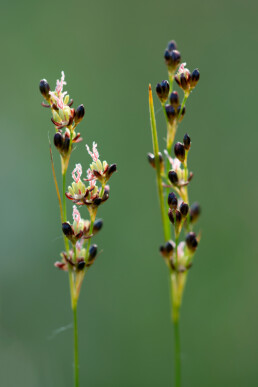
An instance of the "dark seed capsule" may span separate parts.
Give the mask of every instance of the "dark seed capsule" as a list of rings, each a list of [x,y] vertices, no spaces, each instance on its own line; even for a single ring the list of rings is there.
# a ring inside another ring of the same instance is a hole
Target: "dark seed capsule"
[[[169,219],[172,224],[174,224],[174,215],[173,211],[169,208],[168,215]]]
[[[199,217],[201,212],[201,210],[200,206],[198,202],[194,202],[190,208],[190,220],[193,224]]]
[[[63,144],[63,149],[61,149],[65,152],[68,152],[70,147],[70,139],[67,137],[66,136]]]
[[[198,69],[196,69],[192,72],[191,77],[191,78],[190,82],[191,88],[194,88],[198,82],[200,77],[200,73]]]
[[[172,242],[173,241],[168,241],[165,245],[165,250],[168,254],[169,253],[173,252],[174,248],[174,246]]]
[[[171,209],[175,209],[177,208],[178,200],[175,194],[173,193],[175,192],[171,192],[170,194],[169,192],[168,199],[168,204]]]
[[[177,46],[175,41],[173,40],[171,40],[168,44],[167,49],[170,51],[176,50]]]
[[[46,100],[49,100],[50,97],[49,93],[50,89],[50,87],[48,83],[45,79],[42,79],[39,84],[39,88],[42,95]]]
[[[54,144],[57,148],[61,149],[59,148],[62,148],[63,144],[63,138],[61,133],[57,132],[56,134],[55,132],[54,139]]]
[[[93,201],[96,206],[100,205],[102,201],[102,199],[100,198],[95,198],[94,201]],[[104,193],[105,195],[105,192]]]
[[[176,111],[172,105],[166,105],[165,108],[168,120],[171,124],[172,124],[176,117]]]
[[[93,232],[94,234],[101,230],[103,226],[103,220],[101,219],[99,219],[95,221],[93,225]]]
[[[187,234],[186,239],[186,244],[189,250],[193,252],[195,251],[198,245],[198,240],[197,242],[196,234],[193,232],[191,232]]]
[[[78,261],[77,268],[79,271],[84,269],[85,265],[85,261],[83,260],[82,259],[79,263]]]
[[[71,226],[68,222],[64,222],[66,223],[62,223],[62,230],[65,236],[70,237],[68,236],[73,236],[74,234],[74,232]]]
[[[111,176],[115,171],[116,173],[117,167],[117,165],[116,164],[112,164],[108,169],[107,174],[108,177],[112,177]]]
[[[165,80],[160,83],[157,84],[156,88],[156,92],[158,97],[162,103],[166,102],[167,99],[169,94],[169,85],[168,81]]]
[[[78,124],[83,118],[85,114],[85,109],[83,105],[84,104],[82,104],[78,106],[75,112],[75,114],[74,119],[76,124]]]
[[[185,217],[188,213],[189,209],[189,207],[187,203],[182,202],[180,206],[180,210],[181,214]]]
[[[182,219],[182,215],[180,211],[176,210],[175,214],[176,212],[176,222],[177,226],[181,221]]]
[[[152,153],[148,153],[147,156],[148,161],[153,168],[155,168],[155,157]]]
[[[176,110],[179,105],[179,97],[178,92],[174,91],[170,94],[170,95],[169,99],[170,103],[175,109]]]
[[[168,257],[172,255],[174,248],[173,242],[172,241],[168,241],[165,245],[160,246],[160,252],[164,257]]]
[[[185,149],[183,144],[179,142],[177,142],[174,147],[174,152],[176,157],[182,162],[184,162],[185,158]]]
[[[183,143],[186,150],[189,150],[191,146],[191,140],[188,134],[186,133],[183,139]]]
[[[168,177],[169,179],[172,184],[177,185],[179,180],[178,177],[177,173],[175,171],[171,170],[170,172],[169,170]]]
[[[89,250],[89,255],[88,260],[90,261],[94,259],[96,257],[97,253],[97,246],[98,245],[95,244],[91,245],[91,246]]]

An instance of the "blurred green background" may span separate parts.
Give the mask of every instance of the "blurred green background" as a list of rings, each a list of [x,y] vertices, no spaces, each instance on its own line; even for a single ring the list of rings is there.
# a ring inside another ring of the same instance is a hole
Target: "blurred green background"
[[[152,149],[147,94],[149,81],[153,85],[168,77],[162,54],[170,38],[176,40],[183,59],[191,70],[198,66],[201,73],[200,83],[187,103],[187,112],[177,137],[179,141],[187,130],[193,140],[189,163],[195,174],[190,190],[190,198],[202,204],[203,213],[198,226],[202,231],[202,239],[186,288],[181,318],[183,385],[189,387],[212,386],[257,386],[258,335],[257,330],[258,311],[257,304],[258,284],[257,235],[257,143],[258,139],[256,109],[258,42],[257,16],[258,5],[257,1],[165,1],[94,1],[60,2],[16,1],[2,3],[0,20],[1,44],[1,211],[2,215],[0,277],[0,385],[4,387],[71,387],[73,382],[73,332],[69,328],[56,335],[57,330],[72,323],[67,275],[52,266],[63,247],[58,206],[49,159],[48,132],[52,140],[54,129],[50,121],[50,112],[40,107],[42,99],[38,89],[39,80],[46,77],[53,89],[62,69],[66,73],[67,89],[77,104],[84,103],[87,115],[79,128],[84,140],[73,153],[70,168],[78,161],[86,168],[90,160],[83,144],[97,141],[102,159],[118,163],[118,173],[111,178],[111,198],[98,213],[104,220],[104,228],[96,238],[99,248],[104,250],[86,277],[79,302],[80,376],[82,386],[99,387],[168,387],[173,385],[173,333],[170,317],[168,272],[157,250],[163,238],[153,170],[146,163],[146,153]],[[164,146],[165,124],[158,100],[155,95],[160,147]],[[55,151],[55,165],[59,172],[59,157]],[[71,206],[69,202],[68,214],[71,221]]]

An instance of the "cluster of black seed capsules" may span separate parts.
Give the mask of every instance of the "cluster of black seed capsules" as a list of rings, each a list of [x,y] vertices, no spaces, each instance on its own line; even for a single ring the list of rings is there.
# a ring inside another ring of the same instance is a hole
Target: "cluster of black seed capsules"
[[[193,226],[199,217],[201,211],[200,205],[196,202],[189,206],[188,186],[193,177],[193,173],[188,171],[187,160],[191,145],[191,140],[187,132],[184,136],[182,142],[177,142],[172,146],[177,129],[179,124],[185,116],[185,103],[192,91],[198,83],[200,76],[199,70],[195,69],[192,73],[185,67],[185,63],[181,64],[181,55],[177,48],[175,41],[170,41],[166,49],[164,55],[165,63],[167,67],[169,79],[158,83],[156,87],[156,92],[164,111],[167,123],[167,130],[173,134],[167,137],[167,144],[164,157],[160,151],[159,156],[160,169],[163,182],[164,194],[167,198],[168,218],[174,230],[174,241],[170,240],[160,247],[160,251],[170,269],[179,273],[188,270],[192,265],[193,257],[198,245],[200,239],[200,235],[196,235],[193,231]],[[180,103],[179,93],[173,89],[174,79],[184,93],[184,97]],[[151,166],[155,169],[155,157],[152,153],[148,153],[148,160]],[[179,243],[179,238],[182,230],[185,230],[185,236],[183,241]],[[174,150],[174,155],[172,156],[172,150]]]

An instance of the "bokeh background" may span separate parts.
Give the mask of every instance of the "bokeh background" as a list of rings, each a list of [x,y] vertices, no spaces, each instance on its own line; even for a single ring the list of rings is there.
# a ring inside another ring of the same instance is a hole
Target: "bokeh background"
[[[63,69],[66,75],[67,89],[77,105],[83,103],[86,108],[86,116],[80,128],[84,140],[72,155],[70,172],[75,162],[81,162],[85,170],[90,160],[83,144],[97,141],[102,159],[118,163],[118,173],[111,178],[111,198],[98,212],[105,221],[103,231],[95,238],[103,251],[86,277],[79,302],[79,340],[81,385],[93,387],[168,387],[173,385],[173,332],[170,320],[168,272],[157,250],[163,238],[153,170],[146,163],[146,153],[152,149],[147,94],[149,81],[154,85],[167,77],[162,55],[168,41],[175,38],[183,59],[191,69],[199,67],[201,74],[200,82],[187,104],[187,112],[178,134],[179,141],[187,130],[192,139],[190,165],[195,174],[190,193],[192,201],[198,200],[202,205],[203,213],[198,227],[202,230],[202,239],[186,288],[181,318],[183,385],[189,387],[212,386],[257,387],[258,260],[257,255],[257,110],[256,92],[257,88],[258,36],[257,21],[258,3],[254,1],[203,0],[176,2],[172,0],[144,1],[19,1],[1,3],[0,29],[1,43],[1,192],[0,329],[0,385],[4,387],[70,387],[73,383],[72,322],[67,275],[54,268],[53,264],[63,247],[58,207],[49,158],[48,133],[52,139],[54,131],[49,112],[40,107],[42,99],[38,89],[39,80],[46,77],[53,88]],[[164,145],[165,129],[164,117],[155,96],[160,146]],[[55,152],[55,166],[59,172],[59,158]],[[71,220],[71,204],[67,212]]]

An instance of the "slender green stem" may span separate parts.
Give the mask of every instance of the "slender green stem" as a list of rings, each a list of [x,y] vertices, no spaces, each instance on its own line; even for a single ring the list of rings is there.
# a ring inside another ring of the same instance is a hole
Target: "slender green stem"
[[[155,114],[154,109],[151,85],[149,85],[149,101],[150,119],[152,135],[153,147],[155,159],[156,173],[158,192],[160,204],[161,211],[162,221],[164,232],[164,236],[166,241],[170,240],[170,235],[169,220],[165,210],[163,191],[161,173],[161,171],[159,159],[159,150],[157,133],[156,124]]]
[[[174,328],[174,346],[175,366],[175,387],[181,387],[181,359],[180,340],[180,334],[179,319],[177,319],[177,320],[173,322]]]
[[[169,73],[169,81],[170,89],[170,93],[172,93],[173,89],[174,74],[175,73]]]
[[[79,366],[78,347],[78,335],[77,316],[77,302],[75,302],[73,308],[74,326],[74,385],[75,387],[79,387]]]
[[[65,196],[66,190],[66,171],[65,171],[62,176],[63,180],[62,178],[62,187],[63,203],[63,212],[64,222],[68,221],[67,220],[66,207],[66,194]]]

